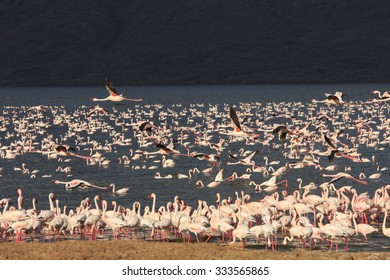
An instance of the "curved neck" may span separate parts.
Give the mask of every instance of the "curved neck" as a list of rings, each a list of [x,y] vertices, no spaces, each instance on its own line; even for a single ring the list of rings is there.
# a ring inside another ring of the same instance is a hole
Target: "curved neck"
[[[154,213],[155,211],[156,197],[155,193],[154,195],[152,195],[153,200],[152,207],[152,208],[151,212]]]
[[[50,210],[55,212],[55,210],[53,201],[52,194],[49,194],[49,198]]]
[[[4,209],[3,210],[2,214],[3,214],[8,210],[9,202],[10,201],[6,200]]]
[[[98,201],[99,197],[95,196],[95,199],[94,200],[96,209],[100,212],[100,207],[99,209]]]

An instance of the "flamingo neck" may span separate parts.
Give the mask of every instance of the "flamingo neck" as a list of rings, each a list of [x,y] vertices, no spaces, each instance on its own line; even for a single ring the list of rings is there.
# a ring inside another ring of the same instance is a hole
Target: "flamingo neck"
[[[156,195],[153,195],[153,200],[152,209],[152,213],[155,213],[155,209],[156,199]]]
[[[54,212],[55,212],[54,204],[52,198],[50,194],[49,196],[49,200],[50,210]]]
[[[102,99],[96,98],[92,98],[92,101],[107,101],[111,99],[108,97],[107,97]]]

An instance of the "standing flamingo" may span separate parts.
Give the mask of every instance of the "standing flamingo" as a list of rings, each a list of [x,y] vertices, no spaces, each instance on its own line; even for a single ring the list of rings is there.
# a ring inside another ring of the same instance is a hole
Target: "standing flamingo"
[[[321,223],[323,222],[324,215],[322,213],[318,213],[317,215],[317,219],[319,216],[319,227],[324,234],[325,234],[332,239],[328,242],[330,242],[330,246],[329,251],[331,251],[334,243],[336,244],[336,251],[338,251],[338,245],[336,241],[336,237],[341,237],[345,238],[348,237],[348,233],[340,228],[340,227],[330,224],[323,225],[325,224]]]

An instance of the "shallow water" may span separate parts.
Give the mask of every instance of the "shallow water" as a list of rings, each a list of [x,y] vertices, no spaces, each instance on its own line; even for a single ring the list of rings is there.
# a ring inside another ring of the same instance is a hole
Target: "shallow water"
[[[84,138],[78,141],[95,140],[103,146],[112,141],[113,136],[110,132],[123,133],[125,139],[133,139],[128,146],[112,145],[112,151],[99,150],[105,158],[111,161],[107,166],[87,165],[85,160],[72,157],[70,162],[60,162],[39,153],[26,153],[13,159],[0,159],[0,165],[3,169],[0,181],[0,198],[12,198],[13,205],[16,205],[16,189],[21,187],[25,200],[24,209],[32,208],[31,199],[35,196],[38,200],[38,209],[49,209],[48,196],[52,191],[60,201],[60,206],[67,205],[68,209],[75,209],[83,198],[89,197],[92,201],[95,195],[100,195],[109,202],[115,200],[121,206],[132,207],[133,202],[139,201],[142,207],[153,204],[147,197],[152,192],[157,194],[156,208],[165,204],[177,195],[189,205],[195,208],[198,198],[214,205],[217,191],[224,198],[231,197],[235,200],[235,193],[243,191],[251,195],[251,200],[260,200],[270,193],[256,193],[248,180],[237,180],[223,183],[217,188],[195,188],[196,181],[200,179],[208,183],[215,175],[196,174],[193,179],[177,179],[178,173],[187,174],[190,168],[196,167],[201,170],[211,166],[207,162],[185,157],[172,157],[176,163],[175,168],[162,168],[159,155],[134,161],[128,166],[119,163],[118,158],[124,155],[129,155],[129,150],[139,148],[135,139],[131,124],[139,120],[148,120],[161,127],[165,124],[169,127],[173,122],[177,122],[179,127],[194,127],[196,123],[203,124],[207,112],[215,105],[222,114],[221,118],[215,119],[214,124],[230,124],[226,108],[230,105],[240,106],[245,103],[251,104],[252,121],[258,119],[269,125],[288,122],[294,128],[290,120],[281,118],[272,118],[265,120],[265,107],[274,108],[274,113],[279,114],[280,109],[298,108],[304,114],[297,116],[298,120],[304,120],[307,116],[308,101],[313,98],[324,99],[324,92],[341,91],[348,95],[347,100],[356,102],[365,101],[373,96],[369,93],[375,89],[382,91],[387,90],[390,86],[386,84],[337,84],[333,85],[311,84],[306,85],[195,86],[191,87],[117,87],[118,91],[126,91],[131,98],[143,97],[144,101],[139,104],[129,103],[115,104],[110,102],[98,104],[109,110],[112,116],[95,116],[91,118],[107,125],[107,131],[98,130],[91,132],[83,129],[65,137],[69,125],[65,122],[54,123],[55,117],[65,110],[68,115],[68,122],[88,122],[85,116],[91,106],[98,105],[89,98],[96,97],[102,98],[106,96],[105,87],[23,88],[0,88],[0,117],[8,119],[7,131],[0,132],[1,146],[8,146],[21,140],[30,132],[18,133],[19,126],[15,121],[26,116],[24,106],[46,105],[50,107],[45,111],[40,119],[29,119],[29,123],[48,122],[48,127],[42,126],[42,134],[36,134],[36,144],[50,135],[59,143],[74,146],[77,138]],[[289,186],[286,190],[290,193],[297,189],[296,179],[301,177],[305,185],[312,181],[318,185],[329,180],[319,175],[326,172],[317,170],[311,167],[300,169],[290,169],[280,179],[288,179]],[[109,191],[92,188],[65,190],[63,185],[53,184],[53,180],[69,181],[78,178],[100,186],[108,186],[113,182],[117,188],[129,187],[129,193],[121,196],[113,196]],[[235,171],[240,175],[246,172],[246,166],[226,165],[230,160],[226,151],[237,153],[240,148],[253,151],[264,148],[260,145],[245,145],[245,141],[232,142],[222,153],[221,162],[225,178]],[[367,191],[372,198],[375,190],[389,183],[389,171],[383,171],[380,179],[370,180],[367,186],[345,179],[339,181],[335,184],[337,188],[346,185],[352,185],[359,193]],[[360,145],[359,150],[362,156],[371,160],[373,156],[380,167],[389,167],[389,144],[380,146],[381,150]],[[354,163],[347,159],[341,158],[334,161],[342,172],[345,165],[352,168],[351,174],[357,177],[362,171],[367,175],[377,172],[377,166],[374,162],[362,163]],[[387,241],[381,233],[373,234],[366,245],[360,237],[359,241],[350,245],[351,250],[390,250],[384,245]],[[379,116],[372,108],[388,116],[389,112],[389,104],[371,106],[369,111],[354,109],[351,114],[352,119],[367,118],[379,125]],[[255,159],[257,165],[264,165],[264,156],[268,157],[270,161],[281,161],[274,169],[296,160],[285,159],[282,155],[285,150],[281,148],[273,149],[269,152],[266,147]],[[189,147],[191,151],[214,153],[209,147],[194,145],[195,134],[186,132],[188,136]],[[343,106],[331,107],[317,105],[315,115],[320,109],[329,114],[343,114]],[[251,180],[260,183],[270,178],[257,173],[252,173]],[[210,143],[217,143],[221,137],[227,139],[227,136],[212,131]],[[72,168],[71,176],[56,171],[59,166]],[[91,145],[85,144],[78,153],[82,155],[89,155]],[[29,170],[29,175],[13,169],[20,166],[23,162]],[[156,172],[160,172],[162,176],[172,175],[173,179],[154,179]],[[340,126],[351,136],[356,136],[356,129]],[[325,156],[319,161],[324,168],[329,165]],[[150,152],[157,150],[153,145],[141,149]],[[172,138],[178,139],[180,131],[172,131]],[[34,179],[30,177],[32,170],[39,170]],[[190,113],[195,109],[203,113],[203,116]],[[182,154],[187,152],[183,146],[177,145]],[[153,165],[158,166],[157,170],[146,169]],[[204,127],[196,131],[203,134]],[[176,113],[163,116],[165,112]],[[147,115],[151,110],[155,110],[152,115]],[[327,149],[316,145],[321,150]],[[321,193],[318,188],[314,193]]]

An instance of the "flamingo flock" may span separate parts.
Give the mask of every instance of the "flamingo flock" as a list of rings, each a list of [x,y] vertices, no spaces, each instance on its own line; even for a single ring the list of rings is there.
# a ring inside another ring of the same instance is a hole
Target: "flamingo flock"
[[[382,102],[345,101],[343,93],[326,94],[326,99],[306,102],[218,104],[192,104],[188,106],[138,103],[143,99],[127,99],[117,92],[110,81],[106,79],[106,88],[111,95],[105,99],[91,99],[95,101],[138,102],[127,107],[114,107],[110,110],[97,106],[89,110],[87,106],[75,107],[72,112],[60,106],[20,107],[3,107],[0,117],[0,129],[4,135],[0,144],[0,173],[2,180],[9,178],[28,180],[28,184],[1,188],[0,236],[2,241],[26,242],[43,240],[58,241],[69,238],[90,240],[105,239],[143,239],[165,241],[180,239],[184,242],[205,242],[240,243],[242,247],[261,246],[268,250],[297,246],[330,250],[348,249],[351,243],[370,242],[371,238],[389,238],[390,184],[387,164],[390,145],[390,122],[388,118],[388,93],[372,92],[381,98]],[[25,199],[25,193],[31,194],[28,185],[38,181],[45,187],[33,189],[37,196],[49,198],[39,204],[35,196]],[[4,191],[15,188],[16,196]],[[25,209],[26,201],[31,201],[31,209]],[[125,181],[128,186],[116,188]]]

